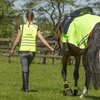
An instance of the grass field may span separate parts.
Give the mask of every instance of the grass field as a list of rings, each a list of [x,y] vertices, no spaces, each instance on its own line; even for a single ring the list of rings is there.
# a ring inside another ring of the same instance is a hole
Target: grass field
[[[36,57],[33,63],[30,67],[30,77],[29,82],[30,80],[29,87],[30,91],[28,94],[20,91],[22,82],[21,72],[21,68],[18,56],[17,58],[13,57],[12,58],[11,60],[13,61],[12,63],[8,63],[8,59],[4,57],[0,57],[0,100],[80,100],[79,97],[79,96],[74,97],[64,96],[62,92],[63,90],[63,83],[61,75],[61,64],[60,60],[57,60],[54,65],[51,63],[51,59],[49,59],[46,65],[41,64],[41,59]],[[93,88],[91,84],[90,88],[89,95],[90,96],[84,99],[81,100],[100,100],[100,90],[96,91]],[[68,66],[68,81],[69,81],[72,88],[73,89],[74,85],[73,87],[74,82],[73,77],[73,71],[74,65],[70,65],[72,66]],[[84,79],[84,69],[81,65],[80,69],[80,73],[79,84],[80,89],[83,89],[85,77]],[[77,94],[80,95],[80,92]]]

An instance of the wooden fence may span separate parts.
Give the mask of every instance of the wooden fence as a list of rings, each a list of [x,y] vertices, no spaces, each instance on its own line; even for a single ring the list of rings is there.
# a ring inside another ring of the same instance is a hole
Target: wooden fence
[[[51,58],[52,60],[53,65],[55,60],[56,59],[61,59],[62,57],[60,54],[59,56],[57,51],[55,52],[50,51],[50,50],[41,43],[42,42],[38,40],[37,42],[37,46],[36,57],[41,57],[42,59],[42,63],[45,64],[46,64],[46,62],[47,58]],[[13,40],[9,38],[0,38],[0,55],[4,56],[8,56],[9,54],[9,52],[12,46]],[[56,41],[53,41],[47,40],[49,44],[53,47],[55,46]],[[16,51],[15,50],[14,56],[18,56],[18,52]]]

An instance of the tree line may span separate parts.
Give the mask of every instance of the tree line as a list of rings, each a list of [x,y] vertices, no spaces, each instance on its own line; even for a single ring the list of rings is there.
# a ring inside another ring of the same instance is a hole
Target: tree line
[[[57,27],[56,25],[64,15],[69,13],[76,9],[80,8],[84,6],[88,6],[92,7],[95,12],[99,14],[100,14],[100,8],[99,4],[100,6],[100,1],[98,0],[99,1],[91,0],[93,1],[89,0],[84,0],[84,2],[83,2],[80,0],[27,0],[26,2],[23,0],[22,1],[26,3],[23,6],[22,4],[22,9],[20,10],[16,8],[15,9],[14,2],[18,1],[16,0],[0,0],[0,37],[10,37],[14,34],[16,33],[17,29],[20,24],[24,23],[23,16],[22,17],[23,13],[24,13],[28,10],[30,10],[34,12],[35,16],[36,23],[39,25],[40,29],[44,32],[48,32],[52,34],[56,34]],[[87,5],[85,4],[86,2],[87,4]]]

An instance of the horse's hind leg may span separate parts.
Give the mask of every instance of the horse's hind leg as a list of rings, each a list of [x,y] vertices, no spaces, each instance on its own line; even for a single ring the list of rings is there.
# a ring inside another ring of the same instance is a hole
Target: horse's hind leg
[[[74,94],[72,95],[76,96],[78,92],[79,89],[77,85],[78,85],[79,73],[79,69],[81,56],[80,55],[76,57],[75,58],[75,66],[73,76],[74,76],[75,82],[74,87],[75,85],[74,90]]]
[[[85,75],[86,77],[85,84],[84,88],[80,97],[81,98],[88,96],[88,91],[91,79],[91,75],[92,73],[91,72],[89,73],[86,72]]]
[[[64,94],[65,95],[72,95],[72,92],[70,88],[69,89],[69,84],[67,80],[67,66],[69,59],[70,55],[68,51],[64,52],[66,53],[63,52],[62,64],[62,68],[61,72],[64,83],[63,84],[65,89]]]
[[[85,85],[80,97],[81,98],[86,97],[88,95],[88,91],[91,79],[92,73],[90,66],[86,66],[86,62],[85,59],[86,59],[83,55],[83,63],[85,70],[85,79],[86,77],[85,81]],[[86,56],[86,55],[85,54],[85,56]]]

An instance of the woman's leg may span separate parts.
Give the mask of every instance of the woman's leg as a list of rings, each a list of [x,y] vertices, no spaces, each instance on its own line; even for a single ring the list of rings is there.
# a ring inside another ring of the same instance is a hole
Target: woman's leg
[[[29,78],[29,67],[33,60],[33,58],[34,58],[36,53],[34,52],[30,52],[28,53],[24,53],[20,54],[20,58],[22,67],[22,74],[23,82],[22,89],[26,92],[28,92],[28,88]]]
[[[20,58],[22,69],[22,77],[23,81],[22,90],[26,92],[28,92],[28,79],[29,73],[28,72],[29,68],[28,63],[28,55],[26,53],[22,53],[21,55],[20,53]]]
[[[36,54],[36,52],[30,52],[28,58],[28,65],[29,67],[32,62]]]

